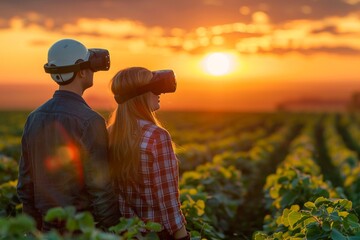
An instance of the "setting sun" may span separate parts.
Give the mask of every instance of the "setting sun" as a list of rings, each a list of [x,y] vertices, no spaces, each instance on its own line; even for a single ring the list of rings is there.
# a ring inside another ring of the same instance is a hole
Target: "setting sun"
[[[234,64],[234,60],[232,56],[229,54],[217,52],[216,53],[212,53],[207,55],[204,59],[203,64],[205,71],[210,74],[215,76],[219,76],[224,75],[230,73],[233,69]]]

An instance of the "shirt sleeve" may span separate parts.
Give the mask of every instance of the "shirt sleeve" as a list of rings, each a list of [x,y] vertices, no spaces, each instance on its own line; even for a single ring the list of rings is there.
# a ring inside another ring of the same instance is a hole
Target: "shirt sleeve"
[[[19,162],[19,170],[17,188],[17,193],[19,198],[23,205],[23,212],[33,217],[36,222],[38,229],[41,229],[42,221],[42,217],[35,207],[34,196],[34,186],[33,182],[32,163],[28,156],[27,144],[26,137],[26,128],[25,126],[23,137],[22,135],[21,156]]]
[[[84,164],[84,169],[85,185],[90,197],[92,203],[93,213],[97,226],[106,227],[112,226],[118,223],[120,218],[120,214],[118,206],[118,202],[115,193],[114,183],[110,176],[110,172],[108,156],[108,138],[104,120],[100,117],[94,119],[86,129],[82,138],[87,154],[86,160]]]
[[[163,129],[159,134],[155,134],[153,149],[155,169],[157,169],[157,173],[155,174],[154,189],[160,211],[162,223],[167,231],[172,235],[182,227],[186,222],[180,207],[181,206],[179,196],[179,188],[178,184],[179,180],[178,161],[173,150],[171,138],[168,132]]]

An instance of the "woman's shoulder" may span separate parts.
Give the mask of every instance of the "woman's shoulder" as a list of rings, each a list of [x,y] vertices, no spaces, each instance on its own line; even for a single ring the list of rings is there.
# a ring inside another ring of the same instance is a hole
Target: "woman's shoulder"
[[[165,129],[149,121],[145,120],[139,120],[139,123],[142,130],[145,135],[154,136],[159,136],[160,138],[167,137],[165,138],[170,137],[169,132]]]

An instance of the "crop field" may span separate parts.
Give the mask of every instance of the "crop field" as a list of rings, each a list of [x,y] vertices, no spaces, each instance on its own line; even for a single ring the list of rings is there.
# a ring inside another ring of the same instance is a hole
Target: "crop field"
[[[187,221],[187,228],[192,234],[193,239],[360,239],[360,226],[358,217],[360,213],[360,115],[353,113],[225,113],[175,112],[159,112],[158,116],[165,128],[169,131],[176,146],[176,152],[179,159],[180,177],[180,188],[182,209]],[[35,230],[31,220],[20,215],[22,206],[16,196],[17,164],[20,154],[20,144],[23,125],[28,112],[0,112],[0,238],[12,237],[16,238],[29,231],[35,240],[45,236]],[[118,239],[110,234],[94,228],[87,214],[87,228],[82,228],[83,224],[80,215],[73,215],[73,225],[69,224],[69,230],[80,230],[85,234],[97,234],[105,239]],[[121,239],[130,239],[137,234],[134,225],[143,226],[139,219],[123,219],[116,232]],[[49,218],[58,217],[55,210]],[[106,119],[109,114],[102,112]],[[66,209],[62,211],[68,213],[70,209]],[[54,233],[58,237],[53,239],[63,239]]]

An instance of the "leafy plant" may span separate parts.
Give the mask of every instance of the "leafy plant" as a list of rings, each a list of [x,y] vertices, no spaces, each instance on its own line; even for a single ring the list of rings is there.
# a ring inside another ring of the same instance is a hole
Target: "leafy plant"
[[[22,207],[16,191],[17,180],[13,181],[11,181],[4,183],[0,185],[0,216],[14,216],[20,212]]]
[[[128,240],[132,239],[147,240],[153,240],[158,239],[156,232],[161,231],[161,224],[150,222],[145,223],[136,217],[132,218],[121,218],[119,223],[117,225],[104,230],[96,228],[93,216],[88,212],[79,212],[78,214],[73,206],[63,208],[59,207],[50,209],[45,216],[45,221],[64,221],[65,225],[65,231],[60,234],[57,229],[53,229],[49,232],[44,233],[37,231],[35,222],[31,217],[21,214],[15,217],[9,218],[0,218],[0,239],[41,239],[64,240],[86,240],[91,239],[98,240],[120,240],[124,239]]]
[[[328,239],[334,239],[341,240],[350,239],[354,240],[360,238],[360,225],[358,217],[352,212],[352,205],[351,201],[344,199],[336,199],[336,200],[320,197],[313,202],[309,201],[304,204],[305,209],[300,209],[299,205],[294,205],[284,210],[282,214],[276,221],[279,227],[276,232],[269,236],[263,232],[256,233],[254,238],[255,240],[284,239],[305,239],[309,240]]]
[[[180,198],[182,203],[181,208],[185,216],[187,223],[187,229],[190,229],[191,235],[193,240],[208,239],[224,239],[224,234],[220,231],[215,228],[212,220],[214,216],[210,216],[206,211],[206,201],[209,197],[207,193],[204,192],[202,187],[195,188],[182,188],[180,192]]]
[[[1,155],[1,152],[0,154],[0,184],[3,183],[13,180],[16,180],[18,177],[18,166],[17,162],[13,159],[4,155]],[[19,151],[19,147],[18,150],[16,151]]]
[[[30,217],[25,215],[21,215],[21,214],[14,217],[9,218],[5,217],[1,217],[0,220],[0,239],[32,239],[36,238],[31,234],[35,232],[36,227],[35,221]]]
[[[109,228],[109,230],[117,234],[122,236],[124,240],[125,239],[158,239],[156,232],[160,232],[162,228],[162,227],[159,223],[149,222],[146,223],[141,220],[137,217],[133,217],[135,218],[122,218],[120,219],[120,223],[113,227]]]

